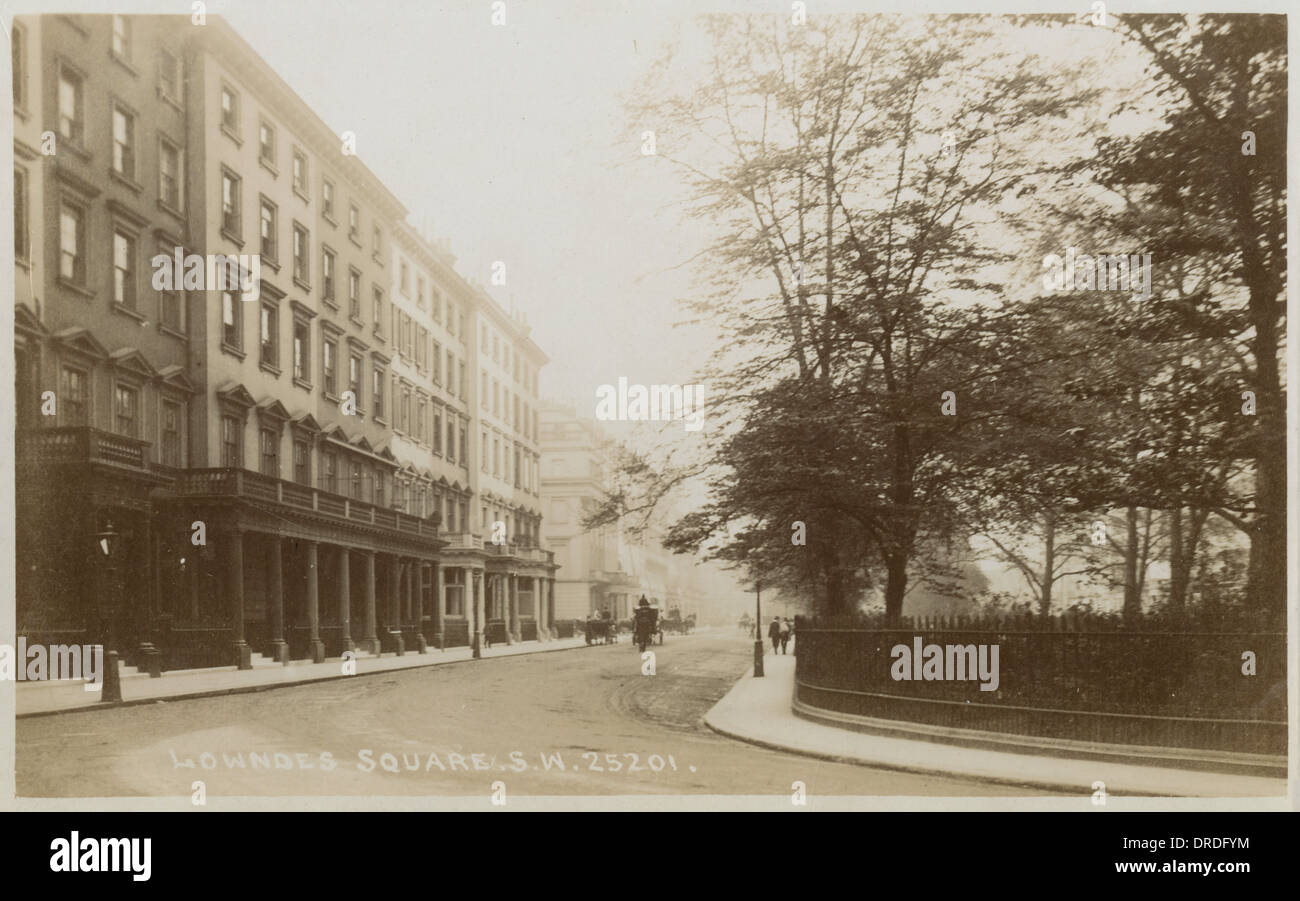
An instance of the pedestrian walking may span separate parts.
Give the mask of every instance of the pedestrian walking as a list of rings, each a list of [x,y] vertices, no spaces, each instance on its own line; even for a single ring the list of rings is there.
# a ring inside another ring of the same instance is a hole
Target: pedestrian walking
[[[781,621],[779,633],[781,652],[783,654],[788,654],[788,644],[791,634],[791,624],[788,617]]]
[[[768,630],[768,635],[772,642],[774,655],[778,652],[780,641],[781,626],[779,621],[779,617],[774,616]]]

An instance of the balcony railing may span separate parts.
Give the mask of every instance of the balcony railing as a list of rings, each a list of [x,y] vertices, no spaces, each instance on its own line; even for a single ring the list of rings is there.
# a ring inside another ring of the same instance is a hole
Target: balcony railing
[[[94,463],[145,472],[150,470],[148,451],[150,442],[113,433],[90,427],[63,427],[23,430],[17,433],[17,455],[20,462],[57,463]]]
[[[185,470],[179,474],[176,484],[177,494],[185,496],[211,496],[242,497],[274,502],[347,520],[372,524],[380,527],[415,535],[438,537],[439,513],[423,518],[356,499],[340,496],[316,487],[287,481],[244,469],[218,468]]]
[[[530,562],[549,563],[553,562],[554,555],[552,551],[536,546],[511,543],[496,544],[488,541],[482,546],[488,551],[499,556],[507,556]]]
[[[457,533],[444,536],[449,542],[448,550],[482,550],[484,547],[484,541],[483,536],[467,533]]]

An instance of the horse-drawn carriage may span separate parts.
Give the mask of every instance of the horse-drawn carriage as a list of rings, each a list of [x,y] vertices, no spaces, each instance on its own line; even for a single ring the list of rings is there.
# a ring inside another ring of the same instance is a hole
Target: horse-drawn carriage
[[[683,619],[679,608],[673,607],[662,620],[662,630],[671,633],[682,635],[687,635],[694,629],[696,618],[694,613]]]
[[[589,617],[585,622],[585,636],[587,645],[598,644],[608,644],[617,642],[618,628],[617,622],[613,619]]]
[[[663,643],[663,626],[658,609],[650,606],[640,606],[635,610],[634,621],[634,639],[638,648],[642,653],[657,637],[659,645]]]

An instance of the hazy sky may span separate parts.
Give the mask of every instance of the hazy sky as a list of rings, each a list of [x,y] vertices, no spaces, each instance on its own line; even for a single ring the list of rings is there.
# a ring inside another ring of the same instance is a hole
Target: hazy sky
[[[266,2],[221,4],[229,21],[335,131],[356,131],[359,156],[411,210],[416,224],[428,217],[436,234],[449,239],[461,274],[489,283],[492,261],[505,261],[507,285],[490,289],[503,305],[521,307],[534,329],[533,337],[553,361],[542,373],[542,393],[594,407],[594,387],[626,375],[632,382],[686,382],[709,341],[684,342],[674,330],[675,300],[688,290],[688,272],[670,270],[697,246],[658,211],[675,182],[655,159],[643,156],[623,113],[619,94],[633,85],[680,20],[607,2],[508,2],[505,28],[491,25],[491,2],[446,4],[389,0],[364,4],[317,4],[307,19],[300,5]]]

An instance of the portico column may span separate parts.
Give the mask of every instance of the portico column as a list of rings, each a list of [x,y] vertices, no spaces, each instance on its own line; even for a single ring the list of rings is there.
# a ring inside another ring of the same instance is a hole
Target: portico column
[[[235,664],[239,670],[251,669],[251,649],[247,644],[245,638],[242,530],[236,527],[229,532],[227,537],[228,587],[230,594],[233,647]]]
[[[417,560],[412,563],[412,570],[414,582],[413,589],[413,615],[416,627],[416,641],[418,653],[423,654],[427,653],[428,647],[424,631],[424,618],[425,600],[424,596],[425,572],[427,564]]]
[[[476,659],[481,657],[482,634],[484,614],[482,593],[483,589],[483,580],[487,574],[469,569],[468,573],[472,579],[471,608],[472,612],[470,625],[471,629],[471,635],[472,657]]]
[[[272,535],[268,544],[268,578],[272,656],[284,665],[289,665],[289,647],[284,637],[283,578],[282,563],[282,544],[280,536]]]
[[[367,651],[376,655],[381,653],[377,632],[375,602],[375,580],[376,576],[375,567],[375,551],[366,550],[362,552],[365,561],[364,568],[365,596],[365,632],[362,642],[362,648]]]
[[[146,571],[148,575],[148,590],[138,602],[135,608],[138,617],[136,627],[139,644],[137,650],[139,670],[148,672],[151,677],[161,677],[162,654],[151,640],[155,625],[155,619],[159,610],[161,564],[158,543],[160,538],[154,532],[152,515],[145,515],[143,528],[144,538],[143,542]]]
[[[399,557],[392,555],[389,559],[388,598],[387,605],[386,628],[395,652],[398,656],[404,655],[404,643],[401,631],[401,600],[400,596],[401,562]]]
[[[515,591],[515,578],[507,572],[501,579],[506,590],[506,628],[507,640],[512,645],[519,640],[519,595]]]
[[[534,615],[537,626],[539,640],[549,641],[550,635],[546,625],[545,608],[545,602],[540,589],[540,579],[535,576],[530,576]]]
[[[347,547],[341,546],[338,549],[339,614],[342,628],[342,652],[355,651],[355,645],[351,636],[350,613],[350,553]]]
[[[434,632],[436,642],[440,650],[445,649],[445,638],[444,627],[446,613],[445,598],[443,594],[443,567],[440,561],[435,561],[432,565],[432,577]]]
[[[306,541],[306,565],[307,603],[310,631],[309,646],[313,662],[319,663],[325,660],[324,645],[320,637],[318,554],[318,543],[314,541]]]

